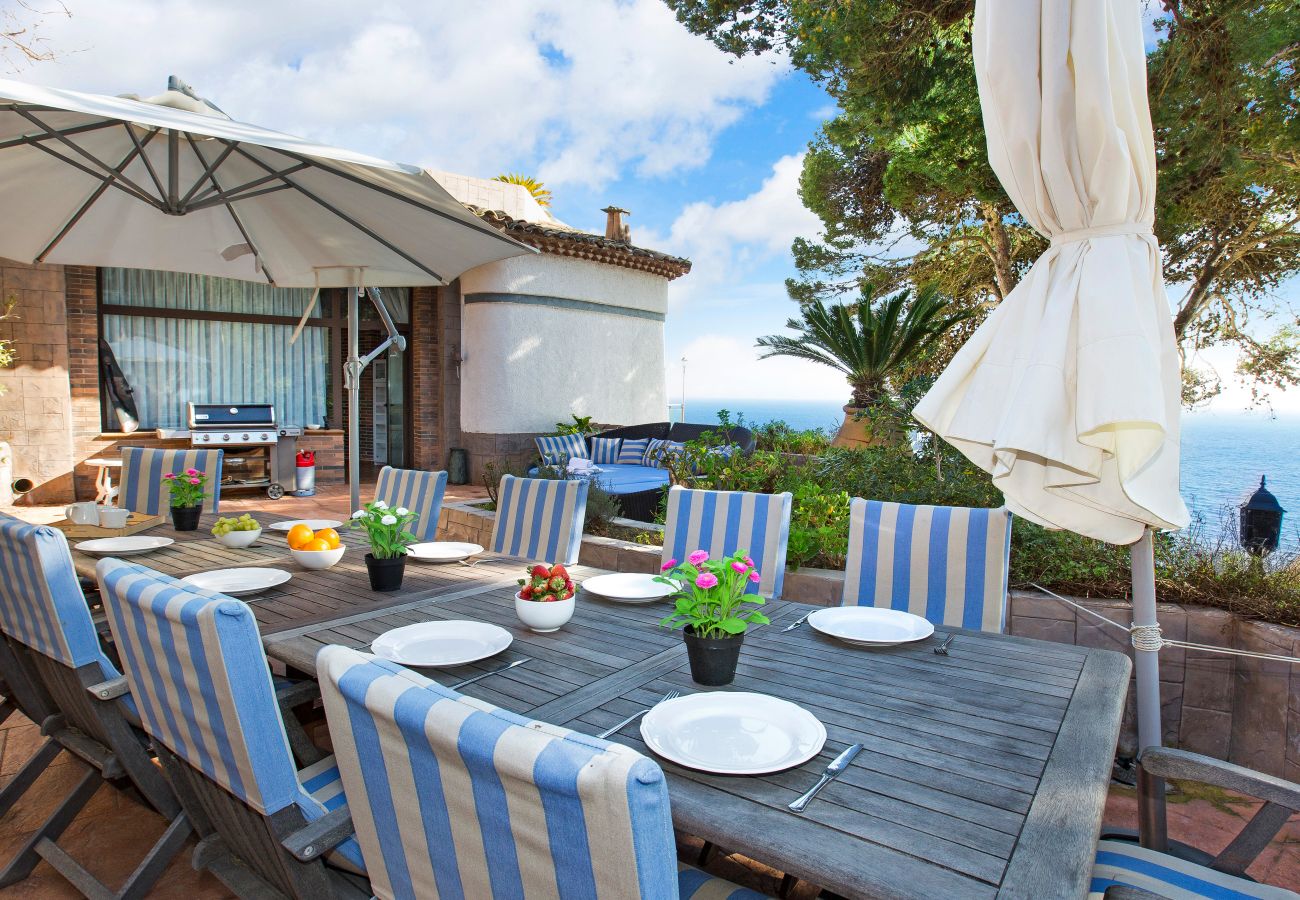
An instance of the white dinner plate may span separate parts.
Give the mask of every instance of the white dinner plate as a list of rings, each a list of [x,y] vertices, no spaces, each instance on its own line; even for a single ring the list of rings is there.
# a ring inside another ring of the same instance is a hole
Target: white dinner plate
[[[933,634],[934,626],[926,619],[904,611],[872,607],[849,606],[822,609],[810,614],[808,624],[818,631],[845,642],[870,646],[889,646],[921,640]]]
[[[471,543],[440,541],[416,543],[409,546],[407,552],[410,559],[421,562],[438,563],[449,563],[461,561],[484,552],[484,548],[480,545]]]
[[[296,525],[303,524],[315,531],[327,528],[337,528],[344,524],[340,521],[329,519],[293,519],[274,523],[267,526],[269,529],[282,532],[288,532]]]
[[[492,656],[505,650],[512,641],[512,635],[503,628],[493,624],[466,620],[417,623],[391,630],[381,635],[372,642],[371,649],[376,656],[405,665],[424,667],[447,667],[465,664]]]
[[[826,730],[822,723],[808,711],[788,701],[758,693],[717,691],[698,693],[659,703],[642,719],[640,730],[647,745],[654,753],[682,766],[711,773],[731,775],[755,775],[785,770],[806,762],[819,754],[826,740]]]
[[[238,567],[201,572],[185,577],[179,580],[197,587],[218,592],[231,596],[240,596],[261,592],[289,581],[292,575],[289,571],[275,568],[253,567]]]
[[[167,537],[140,535],[95,539],[78,542],[74,545],[77,550],[95,555],[124,557],[148,553],[173,544],[174,540]]]
[[[677,588],[671,585],[657,582],[652,574],[614,573],[594,577],[584,580],[581,585],[583,590],[615,602],[634,604],[654,603],[676,592]]]

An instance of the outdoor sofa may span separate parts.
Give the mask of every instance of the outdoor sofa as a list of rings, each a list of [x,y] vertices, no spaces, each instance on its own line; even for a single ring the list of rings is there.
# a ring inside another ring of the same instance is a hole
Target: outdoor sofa
[[[539,464],[560,465],[575,457],[590,459],[599,471],[592,476],[592,481],[607,493],[616,498],[623,516],[640,521],[651,521],[669,485],[669,473],[661,464],[662,455],[673,452],[682,443],[698,439],[707,432],[718,432],[722,428],[717,425],[658,422],[619,427],[583,438],[577,435],[538,438]],[[755,437],[749,429],[732,425],[725,430],[726,442],[734,452],[751,453],[755,447]],[[537,465],[528,474],[538,474]]]

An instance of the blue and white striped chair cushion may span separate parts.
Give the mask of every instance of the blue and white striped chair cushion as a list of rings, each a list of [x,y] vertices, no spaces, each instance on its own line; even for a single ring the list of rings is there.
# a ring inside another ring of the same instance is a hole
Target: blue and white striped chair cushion
[[[619,457],[623,442],[621,438],[609,438],[593,437],[591,441],[591,458],[593,463],[597,465],[619,463]]]
[[[295,804],[310,822],[341,803],[325,760],[299,773],[292,757],[255,618],[247,604],[216,592],[196,588],[142,566],[110,558],[101,560],[96,569],[109,621],[144,730],[183,760],[259,813],[270,815]],[[359,849],[339,848],[343,858],[361,864]]]
[[[107,680],[120,675],[103,652],[85,598],[78,581],[66,538],[62,532],[49,526],[33,525],[0,513],[0,630],[32,649],[71,668],[98,662]]]
[[[756,493],[695,490],[675,486],[669,490],[662,560],[685,560],[690,553],[698,549],[706,550],[714,559],[745,551],[754,561],[763,579],[756,585],[751,585],[748,592],[779,600],[784,575],[792,501],[790,492],[772,495]]]
[[[164,477],[167,473],[180,473],[189,467],[207,473],[206,493],[203,508],[208,513],[218,513],[223,452],[218,449],[187,450],[181,449],[169,450],[123,446],[121,450],[122,466],[118,506],[149,515],[166,515],[170,507],[170,498]]]
[[[1105,890],[1113,883],[1143,889],[1170,900],[1275,900],[1294,899],[1297,895],[1290,891],[1238,878],[1124,841],[1101,840],[1098,846],[1090,887],[1089,900],[1102,900]]]
[[[759,900],[766,897],[764,894],[738,886],[724,879],[713,876],[685,864],[678,863],[678,896],[683,900]]]
[[[534,438],[540,456],[545,464],[552,465],[558,465],[568,459],[579,458],[589,458],[584,438],[580,435],[570,434]]]
[[[448,478],[447,471],[426,471],[401,469],[385,466],[380,470],[375,493],[375,499],[385,501],[391,508],[405,508],[416,514],[416,518],[409,528],[419,541],[433,541],[436,537],[439,515]]]
[[[1010,553],[1011,515],[1007,510],[908,505],[853,498],[851,504],[850,527],[843,605],[869,605],[907,611],[938,624],[995,632],[1004,631]]]
[[[651,439],[647,438],[623,438],[621,444],[616,462],[620,464],[643,465],[643,461],[646,451]]]
[[[520,478],[506,474],[501,480],[498,490],[498,501],[491,545],[493,552],[537,562],[576,564],[580,551],[589,484],[586,480],[555,480]]]
[[[552,896],[578,898],[674,900],[680,895],[666,781],[658,764],[629,748],[526,718],[458,694],[396,664],[340,646],[326,646],[316,658],[325,710],[352,816],[375,894],[381,898]]]

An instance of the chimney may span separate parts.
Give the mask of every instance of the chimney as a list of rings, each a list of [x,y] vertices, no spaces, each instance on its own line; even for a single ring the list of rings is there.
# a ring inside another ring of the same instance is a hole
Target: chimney
[[[606,239],[630,243],[630,227],[623,223],[622,217],[631,213],[626,210],[612,205],[601,210],[607,214],[605,234]]]

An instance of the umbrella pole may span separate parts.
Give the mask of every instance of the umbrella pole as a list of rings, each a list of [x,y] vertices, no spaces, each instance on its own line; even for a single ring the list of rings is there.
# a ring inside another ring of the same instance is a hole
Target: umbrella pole
[[[348,288],[348,357],[345,367],[345,382],[348,393],[348,481],[350,489],[350,511],[360,510],[359,469],[360,454],[359,437],[359,401],[362,364],[359,355],[359,313],[358,288]]]
[[[1134,632],[1133,636],[1136,682],[1136,702],[1138,725],[1139,751],[1151,746],[1160,746],[1162,742],[1160,685],[1159,680],[1159,636],[1156,606],[1154,560],[1151,528],[1147,528],[1140,539],[1131,547],[1131,564]]]

